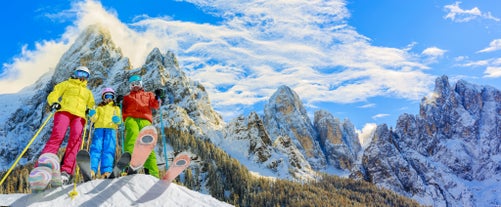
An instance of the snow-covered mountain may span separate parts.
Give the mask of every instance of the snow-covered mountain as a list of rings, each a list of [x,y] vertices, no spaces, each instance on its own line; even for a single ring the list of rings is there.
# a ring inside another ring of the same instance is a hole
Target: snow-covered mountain
[[[100,179],[81,184],[76,188],[77,195],[73,200],[68,194],[74,190],[72,185],[68,185],[45,191],[41,193],[31,194],[0,194],[0,206],[23,207],[33,206],[34,207],[67,207],[71,206],[90,207],[100,206],[105,207],[146,206],[152,206],[159,207],[163,206],[194,207],[217,207],[232,206],[232,205],[222,202],[209,196],[172,183],[167,184],[149,175],[138,174],[136,175],[123,177],[111,180],[105,179]]]
[[[325,110],[316,111],[312,122],[302,103],[299,95],[287,86],[280,86],[266,104],[261,115],[257,112],[239,116],[227,123],[213,108],[203,84],[192,80],[181,69],[174,54],[168,51],[164,53],[154,47],[141,66],[133,66],[114,44],[108,30],[98,25],[93,25],[83,32],[68,51],[63,55],[52,74],[47,74],[20,94],[0,95],[0,103],[2,115],[0,125],[0,168],[5,169],[11,165],[49,114],[46,108],[46,97],[55,84],[68,78],[74,68],[80,65],[87,65],[93,73],[88,85],[99,103],[102,88],[113,87],[120,95],[128,92],[127,78],[134,74],[141,74],[146,90],[162,88],[167,92],[167,98],[155,117],[154,124],[159,127],[162,122],[167,132],[175,131],[188,134],[199,140],[212,143],[237,160],[254,174],[298,181],[316,178],[319,171],[357,179],[363,179],[417,200],[423,204],[437,206],[467,206],[500,205],[501,199],[495,190],[500,187],[501,152],[501,96],[499,91],[493,88],[472,85],[461,81],[451,88],[446,76],[438,78],[434,95],[423,98],[420,115],[401,115],[394,130],[385,125],[378,126],[367,149],[362,149],[356,130],[348,119],[341,121]],[[21,164],[32,162],[38,155],[48,137],[52,123],[49,123],[36,140],[22,159]],[[198,182],[202,191],[211,186],[203,186],[205,177],[202,172]],[[156,148],[159,163],[165,162],[161,149]],[[169,157],[173,156],[173,146],[168,146]],[[194,168],[202,171],[206,163]],[[21,105],[14,107],[11,103]]]
[[[417,200],[423,204],[437,206],[496,206],[501,204],[501,194],[499,190],[501,186],[501,92],[495,88],[475,85],[463,81],[459,81],[451,87],[446,76],[437,78],[434,93],[428,97],[423,98],[420,107],[420,115],[413,115],[405,114],[400,116],[395,129],[390,129],[385,125],[378,126],[371,144],[364,153],[363,160],[363,166],[369,181]]]

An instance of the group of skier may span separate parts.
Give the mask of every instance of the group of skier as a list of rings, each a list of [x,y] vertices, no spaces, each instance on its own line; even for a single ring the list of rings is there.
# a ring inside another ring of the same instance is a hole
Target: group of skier
[[[101,177],[106,178],[112,173],[117,143],[117,134],[118,126],[123,123],[125,127],[125,139],[122,147],[124,151],[132,154],[139,131],[146,126],[151,125],[153,117],[152,110],[158,109],[165,95],[161,89],[157,89],[153,92],[148,92],[144,90],[142,81],[140,76],[134,75],[129,78],[130,93],[124,96],[117,95],[112,88],[105,88],[101,94],[102,101],[95,108],[95,102],[92,92],[86,87],[91,74],[89,69],[84,66],[78,66],[69,79],[55,85],[53,91],[48,95],[47,100],[51,110],[55,111],[51,136],[40,154],[50,153],[57,154],[69,127],[69,136],[65,152],[63,156],[60,169],[62,182],[67,185],[74,175],[76,166],[76,156],[82,144],[82,135],[87,122],[93,123],[94,129],[90,147],[91,174],[94,178],[100,171]],[[153,150],[144,164],[145,172],[158,178],[159,172]]]

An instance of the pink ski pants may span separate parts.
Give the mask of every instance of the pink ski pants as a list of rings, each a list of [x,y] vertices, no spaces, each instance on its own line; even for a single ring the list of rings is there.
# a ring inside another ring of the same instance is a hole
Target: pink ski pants
[[[75,167],[76,161],[76,156],[80,148],[82,140],[82,134],[84,126],[86,122],[84,118],[74,115],[68,112],[63,111],[61,112],[56,112],[54,116],[52,132],[50,137],[41,153],[52,153],[57,154],[58,151],[65,137],[66,132],[69,126],[70,132],[66,150],[63,157],[61,168],[61,172],[66,172],[71,175],[73,175]]]

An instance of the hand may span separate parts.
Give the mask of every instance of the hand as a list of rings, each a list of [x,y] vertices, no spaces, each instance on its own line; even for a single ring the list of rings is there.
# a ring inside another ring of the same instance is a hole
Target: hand
[[[160,100],[164,100],[165,98],[165,94],[163,90],[161,89],[157,89],[154,91],[155,95],[155,99]]]
[[[119,117],[115,115],[115,116],[112,117],[112,121],[116,124],[119,124],[121,120],[120,119]]]
[[[93,117],[95,115],[96,111],[94,109],[90,109],[88,112],[88,116],[91,117]]]
[[[56,111],[60,109],[61,109],[61,105],[58,103],[57,102],[53,103],[50,107],[51,111]]]
[[[122,95],[118,95],[116,99],[116,103],[118,103],[122,102],[124,96]]]

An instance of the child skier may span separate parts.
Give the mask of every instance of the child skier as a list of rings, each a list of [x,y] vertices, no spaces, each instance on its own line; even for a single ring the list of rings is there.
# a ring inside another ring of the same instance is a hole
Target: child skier
[[[88,68],[84,66],[79,66],[74,71],[73,75],[67,80],[55,85],[53,91],[47,96],[47,101],[51,108],[51,110],[57,110],[54,116],[52,131],[51,135],[43,149],[41,154],[48,153],[57,154],[60,147],[65,137],[68,127],[70,128],[69,136],[65,153],[64,154],[61,169],[60,167],[62,183],[67,184],[74,172],[76,161],[76,156],[81,144],[82,138],[82,134],[86,120],[86,111],[94,106],[95,102],[92,92],[87,87],[87,82],[90,76],[90,72]]]
[[[161,89],[155,90],[155,94],[151,92],[144,91],[142,82],[140,76],[135,75],[129,78],[130,89],[130,93],[123,98],[122,107],[123,105],[123,118],[125,121],[125,139],[124,150],[132,154],[136,140],[140,130],[146,126],[151,125],[153,116],[152,113],[152,109],[159,109],[160,101],[163,97]],[[144,164],[145,171],[146,173],[159,178],[159,172],[156,161],[156,156],[154,151],[152,151]]]
[[[91,166],[91,174],[94,179],[99,167],[102,177],[108,178],[113,169],[116,146],[116,131],[121,121],[121,112],[119,107],[114,103],[115,93],[112,88],[105,88],[102,92],[102,101],[95,110],[90,110],[89,113],[91,120],[94,124],[94,131],[92,141],[90,148]]]

